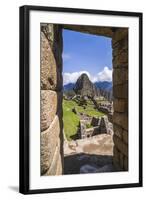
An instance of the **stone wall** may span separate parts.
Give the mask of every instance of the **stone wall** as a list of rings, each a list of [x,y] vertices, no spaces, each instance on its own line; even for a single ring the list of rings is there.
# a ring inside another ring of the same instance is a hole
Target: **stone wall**
[[[114,137],[113,136],[114,144],[114,164],[119,167],[123,170],[128,170],[128,29],[126,28],[118,28],[114,33],[112,38],[113,56],[113,93],[114,99],[113,104],[114,110],[113,117]]]
[[[63,173],[63,140],[62,105],[62,45],[62,31],[57,25],[47,24],[41,24],[41,95],[41,138],[40,136],[41,144],[41,171],[41,175],[59,175]]]
[[[104,117],[92,117],[87,120],[80,120],[80,124],[79,139],[82,139],[94,136],[100,134],[111,134],[112,130],[111,132],[111,123],[109,123],[108,118],[107,116],[102,116]],[[91,125],[91,127],[89,128],[87,128],[87,125]]]
[[[99,104],[101,105],[97,105],[97,109],[102,112],[104,113],[108,116],[108,120],[112,123],[113,123],[113,105],[111,104]]]
[[[85,33],[96,35],[107,36],[107,37],[111,37],[113,36],[113,32],[114,28],[100,26],[96,27],[98,26],[93,26],[87,25],[89,26],[84,25],[86,26],[80,25],[63,25],[63,28],[76,31],[80,32]]]

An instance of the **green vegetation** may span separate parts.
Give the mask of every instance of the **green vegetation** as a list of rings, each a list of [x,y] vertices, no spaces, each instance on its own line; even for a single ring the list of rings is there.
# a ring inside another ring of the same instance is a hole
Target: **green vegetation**
[[[71,140],[71,136],[75,135],[78,129],[79,123],[79,116],[77,116],[73,111],[72,113],[72,109],[74,106],[74,102],[72,101],[63,100],[63,115],[64,131],[65,135],[67,139],[67,140]]]
[[[86,124],[86,128],[91,128],[94,127],[90,124]]]
[[[90,116],[92,116],[99,117],[105,115],[103,113],[95,110],[93,105],[88,104],[85,109],[83,107],[79,106],[76,107],[79,113],[80,112],[84,113]]]
[[[89,100],[85,103],[87,103],[87,105],[79,106],[78,102],[75,100],[63,100],[63,113],[64,131],[65,135],[68,140],[71,140],[71,136],[75,135],[77,132],[79,125],[79,121],[80,119],[78,115],[73,112],[72,111],[73,108],[76,108],[77,112],[82,113],[84,113],[90,116],[92,116],[99,117],[105,115],[101,112],[99,112],[94,109],[94,105],[92,101]]]

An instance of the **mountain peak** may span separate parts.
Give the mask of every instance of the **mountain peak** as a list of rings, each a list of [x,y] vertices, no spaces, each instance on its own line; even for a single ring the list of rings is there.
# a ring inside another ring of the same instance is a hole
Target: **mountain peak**
[[[87,74],[86,73],[82,73],[84,74],[81,74],[79,78],[78,78],[74,87],[74,89],[75,93],[80,95],[83,96],[93,97],[97,95],[97,90],[95,86],[90,80]]]
[[[84,79],[89,79],[88,75],[86,73],[82,73],[79,78]]]

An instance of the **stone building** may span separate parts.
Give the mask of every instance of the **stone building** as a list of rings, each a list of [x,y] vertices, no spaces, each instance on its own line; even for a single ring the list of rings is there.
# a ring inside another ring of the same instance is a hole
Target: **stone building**
[[[62,110],[62,51],[63,47],[62,34],[62,29],[68,29],[85,33],[104,36],[112,38],[113,58],[113,107],[114,110],[113,115],[113,122],[114,134],[113,138],[114,142],[114,154],[113,159],[114,165],[120,166],[122,170],[128,170],[128,29],[126,28],[97,27],[91,26],[66,25],[41,24],[41,175],[58,175],[63,173],[63,133]]]
[[[82,139],[90,137],[101,134],[111,134],[112,130],[111,132],[111,128],[110,124],[112,123],[109,123],[108,118],[107,116],[102,116],[104,117],[100,117],[94,118],[96,117],[91,117],[85,120],[84,118],[84,120],[80,120],[80,130],[78,134],[79,134],[79,138]],[[88,124],[91,127],[87,127]]]

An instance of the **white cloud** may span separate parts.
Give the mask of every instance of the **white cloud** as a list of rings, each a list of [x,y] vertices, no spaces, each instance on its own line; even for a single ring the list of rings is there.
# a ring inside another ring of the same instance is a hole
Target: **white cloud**
[[[85,71],[80,71],[80,72],[66,73],[63,74],[63,83],[64,85],[70,83],[75,83],[80,75],[84,73],[86,73],[90,79],[90,75],[89,72]]]
[[[64,85],[70,83],[75,83],[80,75],[84,73],[86,73],[91,81],[93,82],[104,81],[112,81],[112,70],[110,69],[106,66],[107,67],[104,67],[103,71],[99,72],[96,76],[92,76],[88,71],[82,71],[70,73],[64,73],[63,76],[63,83]]]
[[[71,58],[70,54],[66,53],[63,53],[62,56],[64,61],[66,61],[70,59],[71,59]]]
[[[103,71],[99,72],[97,75],[97,81],[112,81],[112,70],[110,69],[106,66],[107,67],[104,67]]]

